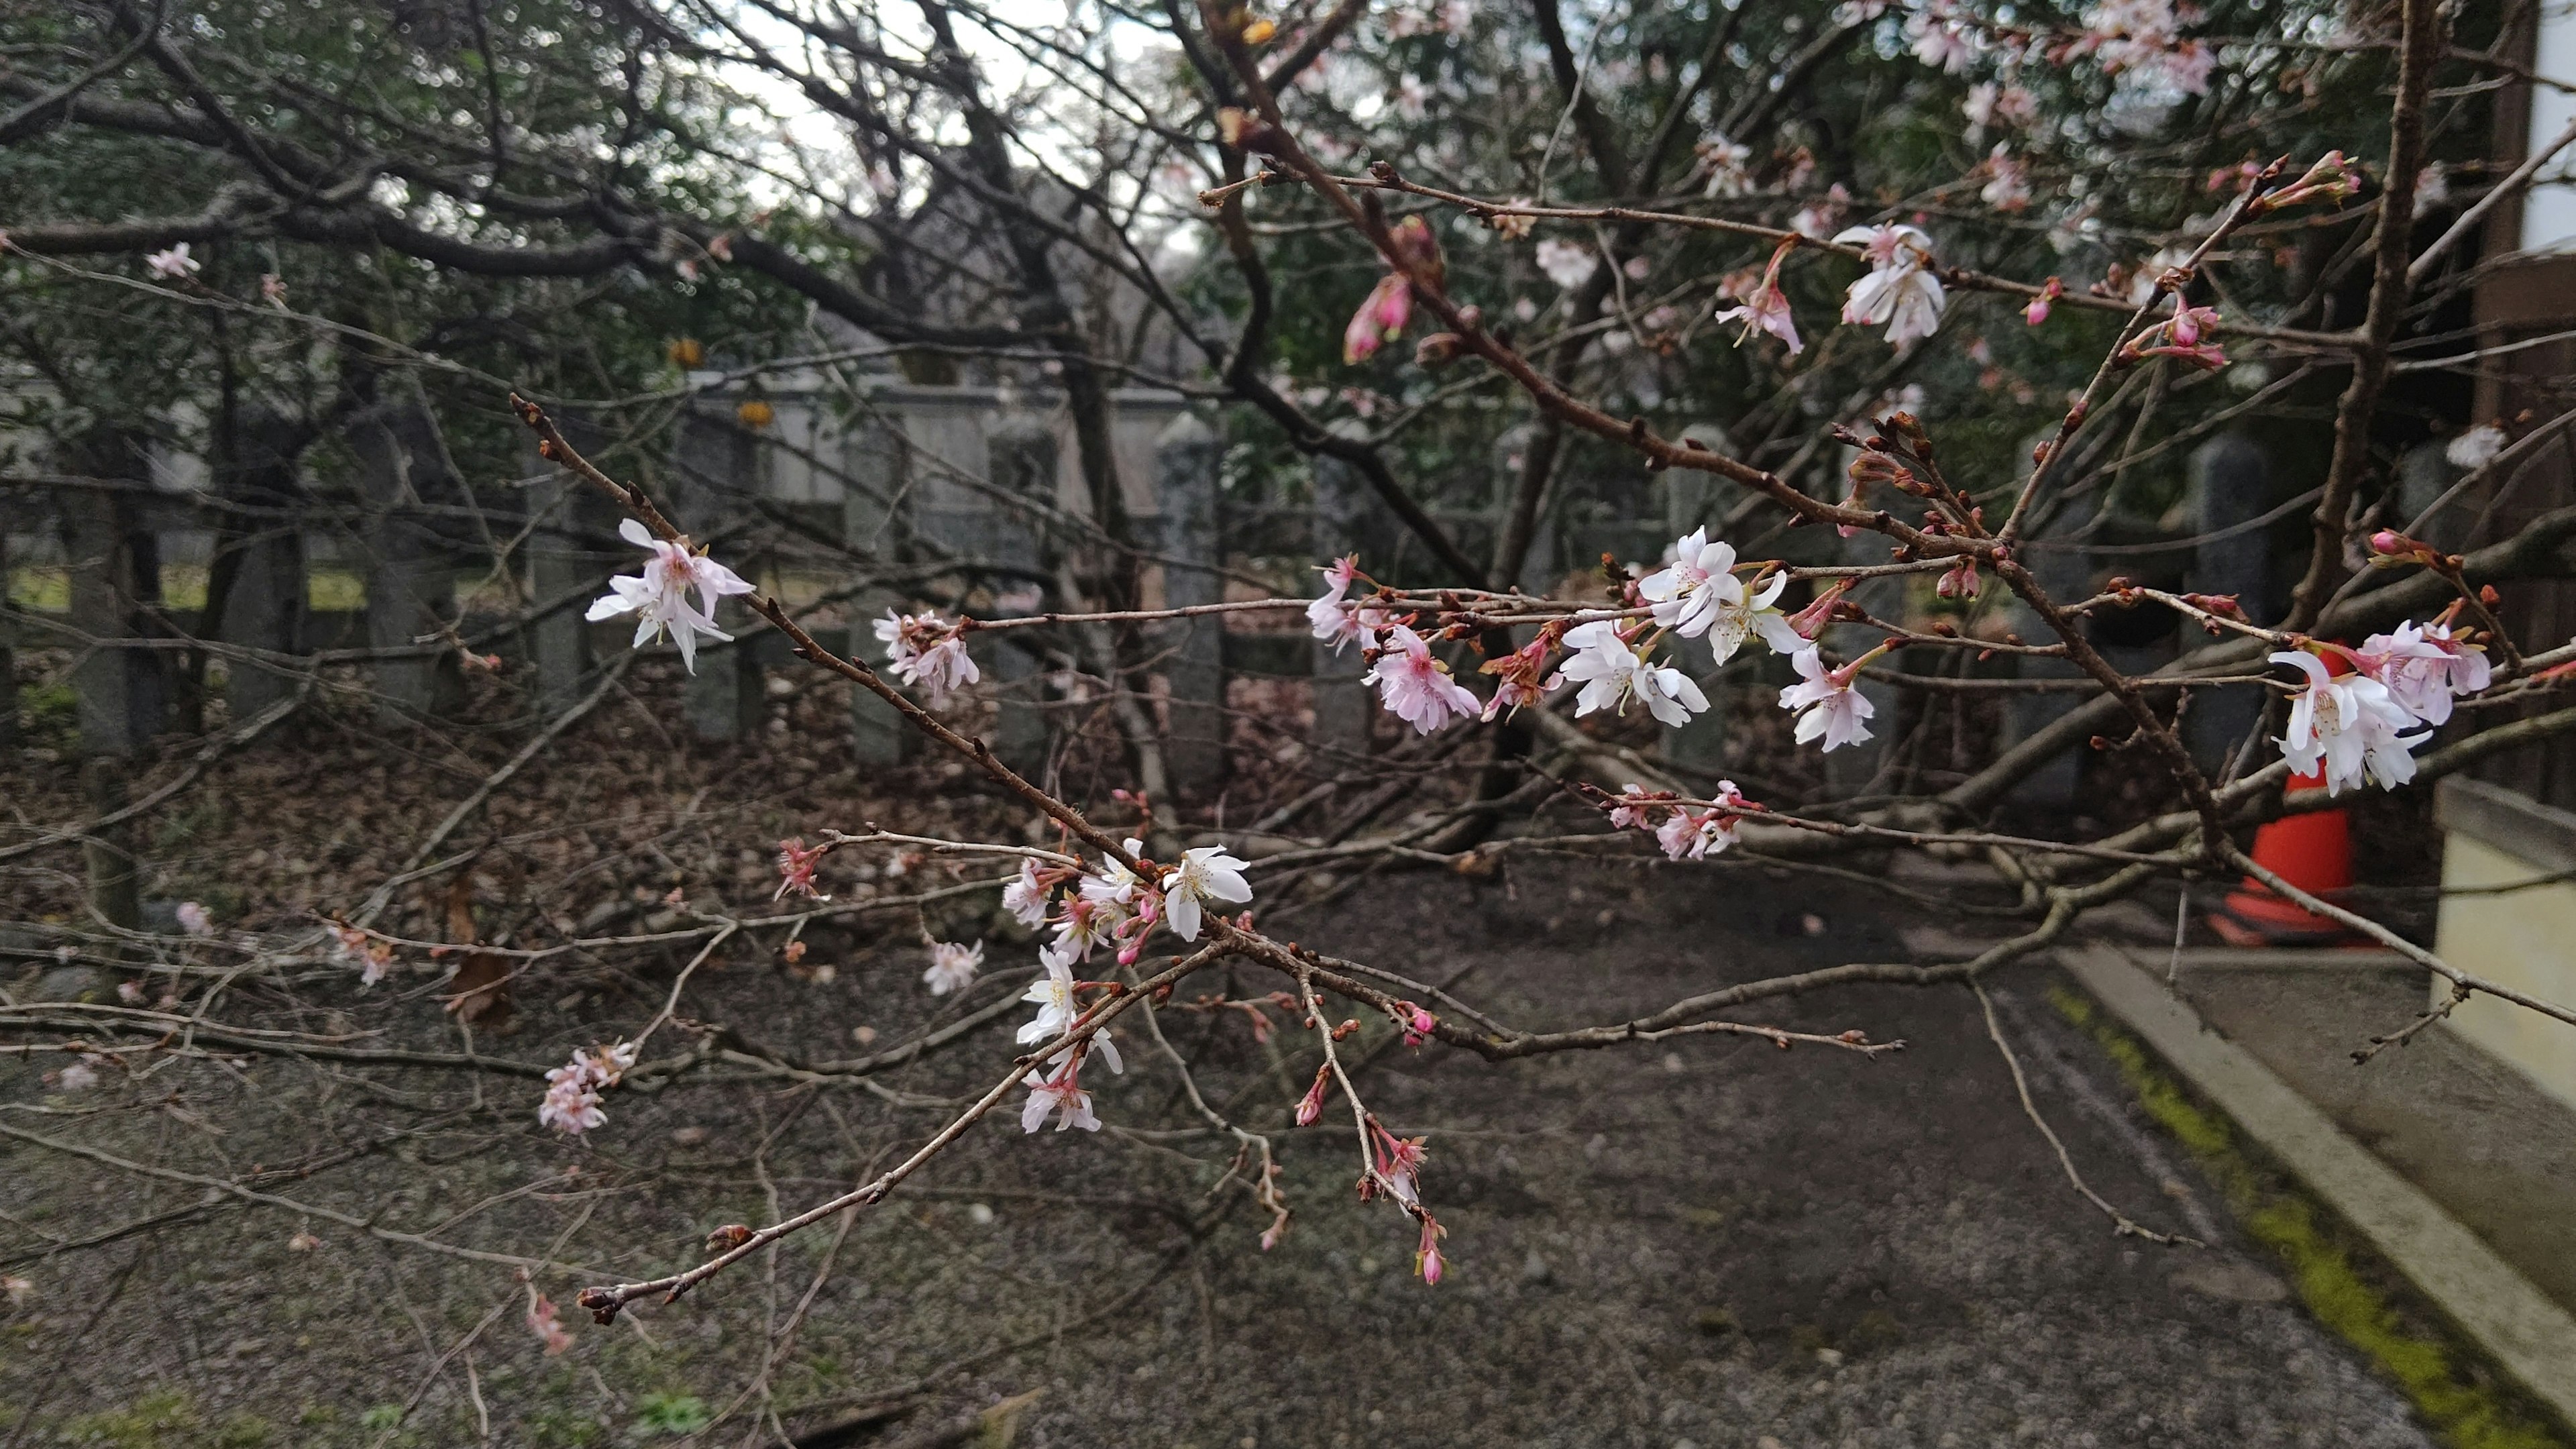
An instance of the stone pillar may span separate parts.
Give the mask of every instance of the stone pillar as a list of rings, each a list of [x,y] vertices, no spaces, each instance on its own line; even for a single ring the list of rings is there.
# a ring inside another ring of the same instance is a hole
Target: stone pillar
[[[673,489],[679,525],[701,539],[720,530],[727,519],[741,511],[758,486],[758,439],[729,412],[706,400],[684,412],[678,422]],[[734,644],[702,638],[696,644],[694,671],[685,686],[685,710],[692,733],[704,740],[742,739],[757,729],[763,710],[761,671],[745,636],[757,621],[739,598],[722,600],[715,615],[718,626],[736,637]],[[749,559],[735,559],[731,565],[748,579],[755,574]]]
[[[860,557],[880,567],[906,555],[906,534],[896,500],[903,495],[907,461],[900,426],[871,417],[863,422],[846,443],[843,539]],[[898,765],[915,751],[920,737],[891,704],[873,692],[853,684],[851,718],[853,754],[860,764]],[[899,610],[905,599],[896,591],[880,587],[854,597],[849,655],[884,673],[886,658],[872,625],[890,610]]]
[[[1204,420],[1184,412],[1162,432],[1156,443],[1156,483],[1164,530],[1164,599],[1168,607],[1193,607],[1221,603],[1221,484],[1222,440]],[[1175,787],[1202,790],[1221,782],[1226,770],[1226,679],[1223,660],[1224,622],[1222,614],[1175,620],[1164,633],[1163,650],[1170,722],[1165,764]]]
[[[20,739],[14,653],[9,626],[4,618],[0,618],[0,752],[15,749]],[[11,574],[8,559],[9,536],[4,522],[0,522],[0,602],[6,602]]]
[[[576,704],[592,686],[592,674],[599,666],[585,618],[590,603],[605,591],[604,578],[615,572],[633,572],[644,556],[617,538],[617,507],[599,490],[539,456],[531,446],[526,455],[534,483],[528,491],[529,533],[521,548],[529,597],[537,612],[522,633],[523,646],[533,673],[534,708],[541,719],[549,719]],[[568,440],[587,457],[599,440],[581,418],[558,416]]]
[[[245,510],[227,518],[218,539],[232,556],[228,586],[221,590],[221,618],[202,621],[200,629],[233,644],[274,654],[302,655],[308,592],[306,548],[297,513],[303,498],[294,478],[296,424],[266,409],[252,409],[237,428],[236,450],[215,490],[222,499]],[[287,668],[238,657],[228,660],[226,694],[232,716],[238,721],[264,711],[294,692],[294,678]],[[224,572],[224,559],[213,559],[209,576]]]
[[[1313,545],[1320,561],[1358,553],[1365,568],[1373,555],[1382,558],[1387,550],[1370,546],[1388,537],[1373,530],[1375,501],[1367,482],[1353,464],[1322,454],[1313,460]],[[1369,746],[1372,706],[1369,687],[1360,682],[1368,667],[1355,643],[1334,646],[1318,640],[1313,645],[1314,744],[1318,749],[1365,753]]]
[[[69,578],[70,626],[104,642],[84,650],[72,673],[82,753],[90,756],[125,757],[140,753],[164,726],[168,697],[168,660],[158,651],[118,647],[118,641],[156,632],[148,618],[159,602],[158,542],[145,523],[143,490],[148,489],[149,465],[140,445],[123,433],[102,429],[65,450],[66,471],[98,480],[101,486],[76,486],[60,491],[59,514]]]
[[[2195,534],[2209,534],[2260,516],[2273,502],[2265,457],[2259,447],[2241,433],[2226,433],[2204,442],[2190,457],[2191,519]],[[2251,528],[2227,537],[2202,541],[2195,550],[2189,576],[2191,592],[2236,595],[2249,617],[2262,624],[2277,616],[2270,565],[2269,529]],[[2250,739],[2266,703],[2264,690],[2241,686],[2195,691],[2184,721],[2185,740],[2195,760],[2204,770],[2215,771]]]
[[[352,424],[348,438],[360,462],[358,481],[367,514],[366,535],[360,540],[367,566],[366,617],[369,648],[380,650],[417,650],[453,630],[457,619],[452,556],[431,509],[465,504],[464,483],[453,473],[435,416],[417,395],[396,395],[366,410]],[[454,648],[435,648],[430,652],[407,652],[373,662],[378,722],[395,727],[455,712],[462,703],[461,668]]]
[[[1684,725],[1665,731],[1660,740],[1662,759],[1690,771],[1723,771],[1728,701],[1723,669],[1715,665],[1713,653],[1705,641],[1674,640],[1673,658],[1693,675],[1711,706]],[[1672,541],[1704,526],[1716,532],[1723,486],[1715,474],[1672,468],[1659,475],[1664,482],[1665,528]],[[1686,427],[1680,435],[1685,444],[1696,442],[1723,456],[1732,446],[1725,431],[1715,424],[1701,423]],[[1756,654],[1767,652],[1757,638],[1745,647]]]
[[[973,633],[968,639],[996,708],[990,743],[999,759],[1025,775],[1043,766],[1048,747],[1048,727],[1040,702],[1041,658],[1025,640],[1024,630]],[[981,517],[965,533],[971,541],[970,559],[1004,571],[994,576],[995,618],[1043,611],[1044,588],[1032,580],[1048,573],[1043,530],[1035,515],[979,494]],[[986,479],[1006,494],[1050,506],[1055,502],[1058,461],[1056,437],[1033,417],[1002,422],[986,436]]]
[[[126,821],[92,830],[82,842],[90,905],[107,923],[130,930],[140,930],[141,920],[137,864],[132,848],[134,822]],[[101,756],[90,759],[82,765],[81,780],[86,804],[94,818],[109,814],[126,806],[128,767],[123,761]]]

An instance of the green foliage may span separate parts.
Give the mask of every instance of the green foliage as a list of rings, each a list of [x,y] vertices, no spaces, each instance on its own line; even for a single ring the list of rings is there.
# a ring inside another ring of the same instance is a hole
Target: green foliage
[[[144,1396],[124,1408],[80,1416],[63,1425],[59,1441],[74,1445],[99,1446],[104,1449],[230,1449],[262,1449],[273,1442],[268,1422],[246,1412],[232,1413],[210,1427],[188,1394],[164,1389]]]
[[[691,1433],[705,1426],[710,1416],[707,1405],[696,1395],[665,1392],[649,1396],[640,1401],[635,1426],[639,1433],[672,1436]]]

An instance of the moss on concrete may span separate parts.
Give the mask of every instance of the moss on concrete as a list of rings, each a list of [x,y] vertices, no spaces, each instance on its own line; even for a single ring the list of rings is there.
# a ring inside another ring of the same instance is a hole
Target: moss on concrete
[[[2407,1396],[2427,1424],[2456,1449],[2569,1449],[2573,1442],[2484,1369],[2473,1346],[2412,1325],[2394,1301],[2357,1268],[2348,1231],[2313,1199],[2283,1184],[2238,1143],[2233,1125],[2222,1113],[2202,1103],[2158,1063],[2144,1044],[2114,1023],[2088,996],[2060,986],[2050,993],[2055,1008],[2100,1045],[2149,1115],[2185,1146],[2228,1200],[2249,1235],[2279,1256],[2305,1306],[2320,1323],[2360,1351]]]

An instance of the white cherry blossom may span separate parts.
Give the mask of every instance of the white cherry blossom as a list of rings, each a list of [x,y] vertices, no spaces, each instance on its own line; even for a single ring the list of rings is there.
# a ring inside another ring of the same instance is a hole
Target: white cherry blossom
[[[148,254],[145,258],[146,267],[156,277],[181,281],[201,271],[201,264],[190,256],[190,243],[183,241],[164,251]]]
[[[2283,745],[2285,759],[2299,776],[2322,773],[2329,795],[2368,782],[2390,790],[2412,778],[2416,769],[2411,749],[2429,737],[2429,732],[2401,735],[2418,721],[2379,681],[2361,673],[2334,676],[2325,661],[2306,651],[2281,651],[2269,656],[2271,662],[2300,668],[2308,682],[2293,698]]]
[[[1803,682],[1782,689],[1780,707],[1798,712],[1794,739],[1803,744],[1821,739],[1827,752],[1846,744],[1857,744],[1873,737],[1864,722],[1875,713],[1871,702],[1852,687],[1862,661],[1856,661],[1836,671],[1824,665],[1819,651],[1810,646],[1792,654],[1792,662]]]
[[[1860,246],[1873,269],[1850,286],[1842,316],[1846,322],[1863,325],[1888,324],[1887,342],[1900,348],[1936,332],[1947,300],[1941,283],[1930,269],[1931,239],[1918,228],[1897,223],[1871,227],[1851,227],[1835,236],[1836,243]]]
[[[1564,678],[1582,683],[1576,710],[1578,717],[1604,708],[1623,713],[1625,700],[1633,695],[1658,722],[1677,727],[1709,706],[1704,695],[1692,679],[1676,667],[1651,665],[1642,658],[1609,621],[1594,621],[1569,630],[1564,641],[1571,654],[1562,670]]]
[[[971,946],[949,942],[934,943],[931,947],[931,962],[922,979],[933,996],[942,996],[965,989],[977,975],[984,957],[984,944],[979,940]]]
[[[1003,892],[1002,907],[1024,925],[1034,929],[1044,924],[1048,912],[1052,890],[1040,881],[1035,860],[1023,857],[1020,873]]]
[[[1102,1124],[1093,1111],[1090,1094],[1078,1086],[1074,1065],[1068,1064],[1050,1078],[1033,1071],[1024,1079],[1031,1090],[1020,1119],[1025,1133],[1035,1133],[1043,1126],[1050,1113],[1059,1113],[1058,1132],[1074,1128],[1097,1132]]]
[[[1167,925],[1184,941],[1196,941],[1202,927],[1202,903],[1211,900],[1232,903],[1250,902],[1254,894],[1241,873],[1247,863],[1225,853],[1222,847],[1201,847],[1185,850],[1181,864],[1164,876],[1163,887]]]
[[[720,597],[751,593],[753,587],[728,568],[689,548],[685,539],[675,542],[657,539],[638,521],[631,518],[621,521],[619,536],[651,554],[640,575],[611,577],[610,593],[593,602],[585,617],[592,623],[632,612],[638,621],[633,647],[639,648],[670,630],[686,667],[693,673],[696,638],[701,635],[728,643],[733,638],[715,625],[713,614]],[[703,604],[693,608],[687,595],[696,588]]]

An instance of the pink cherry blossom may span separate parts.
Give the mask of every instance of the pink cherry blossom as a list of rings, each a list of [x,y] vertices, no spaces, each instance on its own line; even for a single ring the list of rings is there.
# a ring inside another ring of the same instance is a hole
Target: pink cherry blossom
[[[1782,261],[1795,245],[1784,242],[1773,254],[1758,286],[1740,305],[1715,313],[1713,320],[1720,322],[1740,320],[1745,324],[1738,338],[1738,347],[1758,329],[1782,340],[1789,356],[1796,357],[1804,348],[1797,332],[1792,308],[1778,284],[1778,275]]]
[[[1534,255],[1538,267],[1561,290],[1571,291],[1583,285],[1599,266],[1597,255],[1590,248],[1556,239],[1544,239],[1537,243]]]
[[[214,935],[214,928],[210,914],[203,904],[193,901],[184,901],[176,908],[175,917],[182,930],[188,935],[202,937]]]
[[[1328,591],[1309,603],[1306,612],[1311,632],[1316,639],[1332,644],[1336,653],[1355,638],[1366,649],[1376,647],[1371,624],[1362,615],[1375,619],[1378,611],[1360,609],[1346,600],[1346,593],[1360,576],[1357,569],[1356,555],[1348,555],[1336,560],[1323,570]]]
[[[2424,626],[2408,622],[2393,633],[2373,635],[2352,655],[2361,671],[2380,682],[2400,707],[2426,725],[2440,726],[2451,717],[2454,697],[2476,694],[2490,686],[2492,669],[2483,647],[2456,639],[2447,625],[2438,621]]]
[[[1980,199],[1997,210],[2015,214],[2027,209],[2032,197],[2026,169],[2023,163],[2011,155],[2006,144],[1998,141],[1984,163],[1991,178],[1980,192]]]
[[[829,900],[829,896],[815,890],[814,872],[819,862],[830,850],[829,844],[806,847],[801,836],[781,840],[778,861],[781,883],[773,895],[773,900],[783,899],[789,893],[819,900]]]
[[[560,1355],[573,1347],[574,1341],[569,1333],[559,1322],[557,1306],[544,1294],[534,1294],[527,1313],[527,1324],[542,1343],[544,1355],[550,1357]]]
[[[1361,682],[1378,685],[1386,708],[1425,735],[1459,718],[1473,718],[1482,712],[1482,702],[1452,679],[1444,665],[1432,656],[1427,643],[1408,627],[1396,624],[1387,630],[1373,667]]]

